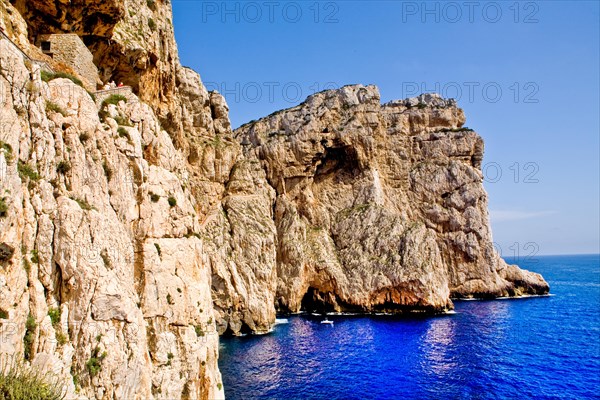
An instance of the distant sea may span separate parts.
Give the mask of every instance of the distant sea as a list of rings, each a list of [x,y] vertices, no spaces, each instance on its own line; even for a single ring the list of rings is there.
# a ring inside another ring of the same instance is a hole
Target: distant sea
[[[329,316],[334,325],[321,324],[322,317],[307,315],[288,317],[288,323],[276,326],[273,333],[263,336],[250,336],[239,338],[221,338],[220,363],[227,399],[474,399],[511,399],[536,398],[577,399],[600,398],[600,255],[577,255],[573,256],[546,256],[523,260],[506,259],[510,263],[517,263],[522,267],[542,274],[551,286],[551,296],[520,299],[485,301],[455,301],[455,314],[433,317],[351,316]]]

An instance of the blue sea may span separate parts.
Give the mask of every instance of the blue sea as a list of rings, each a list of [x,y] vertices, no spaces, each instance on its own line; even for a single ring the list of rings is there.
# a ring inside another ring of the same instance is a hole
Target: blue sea
[[[288,317],[289,324],[277,325],[271,335],[236,338],[221,338],[220,359],[219,363],[228,399],[447,399],[508,399],[537,398],[577,399],[600,398],[600,255],[579,255],[575,256],[544,256],[517,262],[524,268],[542,273],[551,286],[551,296],[520,299],[485,301],[455,301],[455,314],[435,317],[347,316],[330,316],[334,326],[319,323],[322,318],[308,315]]]

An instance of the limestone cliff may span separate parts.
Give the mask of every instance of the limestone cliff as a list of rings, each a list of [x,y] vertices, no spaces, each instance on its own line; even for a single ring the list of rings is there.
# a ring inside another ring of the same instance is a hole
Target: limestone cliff
[[[32,45],[40,34],[74,32],[84,39],[104,80],[120,81],[132,86],[135,95],[106,104],[95,100],[82,88],[66,78],[42,82],[38,64],[27,62],[14,44],[0,38],[0,356],[24,358],[41,369],[52,369],[68,383],[69,397],[113,399],[146,398],[223,398],[218,364],[218,333],[267,333],[274,324],[276,312],[295,312],[301,309],[404,312],[413,311],[439,312],[452,308],[452,297],[490,297],[548,292],[548,286],[540,276],[503,263],[492,247],[482,175],[483,142],[475,132],[463,127],[466,118],[454,102],[431,95],[381,105],[376,87],[357,85],[315,94],[299,106],[281,111],[232,132],[223,96],[205,89],[198,74],[180,65],[173,30],[170,2],[161,0],[58,1],[0,0],[0,27],[26,54],[64,70]]]
[[[65,78],[42,82],[38,65],[25,62],[23,56],[9,41],[2,39],[0,43],[0,87],[3,93],[0,109],[0,332],[2,359],[26,359],[39,369],[54,371],[66,385],[69,398],[223,398],[223,393],[218,366],[218,340],[212,308],[210,264],[198,233],[200,229],[186,161],[160,124],[151,107],[134,98],[99,107],[86,90]]]
[[[453,297],[492,297],[547,293],[548,286],[541,276],[506,265],[493,248],[482,176],[483,141],[475,132],[463,126],[466,117],[455,102],[431,94],[381,105],[378,90],[373,86],[354,85],[313,95],[302,104],[241,127],[235,133],[237,139],[246,144],[245,159],[262,164],[267,181],[276,191],[274,222],[277,230],[277,286],[274,301],[280,311],[297,312],[303,308],[336,311],[388,312],[421,311],[439,312],[451,308]]]

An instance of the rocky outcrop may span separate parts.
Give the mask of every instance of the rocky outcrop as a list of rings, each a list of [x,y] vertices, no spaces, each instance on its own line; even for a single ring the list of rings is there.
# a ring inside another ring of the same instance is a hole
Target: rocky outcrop
[[[3,211],[0,216],[0,241],[2,248],[0,275],[0,330],[2,359],[23,357],[36,367],[56,373],[67,386],[69,398],[222,398],[223,393],[218,365],[218,340],[212,306],[210,262],[199,234],[200,227],[185,160],[160,125],[151,107],[134,99],[104,106],[101,114],[90,94],[67,79],[55,79],[48,83],[42,82],[37,65],[26,65],[21,54],[5,40],[0,40],[0,86],[5,89],[0,111],[0,186]]]
[[[474,131],[464,127],[465,117],[454,101],[428,95],[381,105],[378,90],[373,86],[354,85],[313,95],[302,104],[241,127],[235,133],[237,140],[247,143],[245,157],[262,163],[268,182],[276,191],[274,220],[277,230],[277,287],[275,302],[279,310],[296,312],[304,308],[335,311],[390,312],[419,311],[439,312],[452,308],[452,297],[491,297],[546,293],[549,287],[541,276],[505,264],[494,250],[488,221],[487,197],[482,184],[483,141]]]
[[[197,73],[181,66],[174,34],[171,2],[162,0],[110,0],[101,2],[90,0],[61,1],[52,3],[42,0],[15,0],[14,6],[27,23],[26,40],[35,44],[40,35],[50,33],[73,33],[81,36],[92,53],[102,81],[122,82],[131,87],[141,100],[152,107],[162,126],[174,139],[176,148],[187,151],[184,137],[215,134],[212,121],[210,97],[201,83]],[[229,128],[228,117],[217,124],[217,128]],[[23,38],[23,28],[19,26],[13,30]],[[21,44],[28,41],[19,38]],[[13,7],[7,4],[7,11]],[[214,104],[221,101],[213,99]]]

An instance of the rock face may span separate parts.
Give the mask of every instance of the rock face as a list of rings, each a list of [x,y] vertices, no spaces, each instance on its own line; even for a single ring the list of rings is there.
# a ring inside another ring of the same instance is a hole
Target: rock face
[[[66,383],[69,397],[116,399],[181,398],[222,399],[223,393],[218,365],[218,340],[212,306],[210,262],[198,233],[200,228],[186,163],[148,105],[135,100],[104,106],[101,121],[96,103],[85,90],[67,79],[55,79],[48,83],[42,82],[36,65],[26,65],[21,54],[6,40],[0,40],[0,87],[4,88],[0,111],[0,333],[2,358],[24,358],[37,368],[53,371]]]
[[[27,55],[43,59],[44,55],[31,45],[41,34],[71,32],[80,35],[92,53],[102,79],[120,81],[134,88],[127,101],[95,102],[85,90],[64,78],[42,83],[38,64],[24,61],[22,53],[8,41],[0,38],[0,344],[0,359],[25,357],[29,363],[65,378],[69,398],[123,399],[172,398],[209,399],[224,397],[218,365],[218,334],[266,333],[274,326],[276,312],[296,312],[300,309],[439,313],[452,307],[452,298],[505,296],[548,292],[548,286],[541,276],[505,264],[493,249],[480,167],[484,144],[477,134],[463,126],[466,118],[454,102],[431,94],[381,105],[376,87],[358,85],[315,94],[299,106],[279,112],[231,132],[227,104],[219,93],[207,91],[197,73],[180,65],[173,33],[170,2],[159,0],[87,1],[0,0],[0,27]],[[69,68],[47,59],[53,68]]]
[[[465,117],[454,101],[428,95],[381,105],[378,90],[373,86],[356,85],[312,95],[302,104],[241,127],[235,133],[237,139],[246,144],[245,158],[259,161],[265,170],[267,181],[276,191],[274,222],[277,230],[277,288],[274,300],[279,310],[296,312],[302,309],[349,311],[426,311],[437,312],[452,308],[452,297],[491,297],[546,293],[549,287],[541,276],[506,265],[493,248],[488,221],[487,201],[481,169],[484,142],[474,131],[463,127]]]

